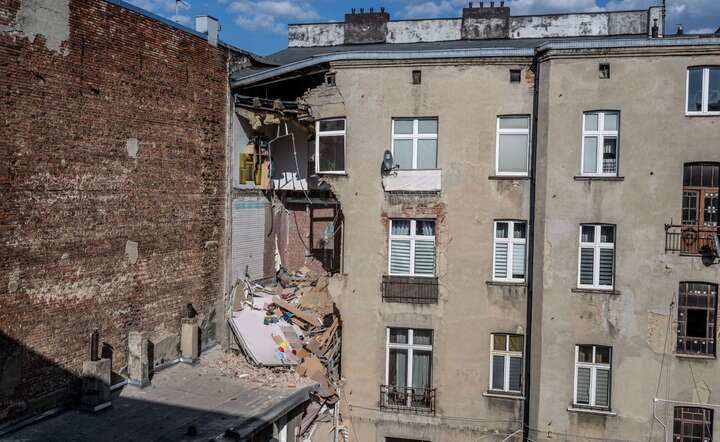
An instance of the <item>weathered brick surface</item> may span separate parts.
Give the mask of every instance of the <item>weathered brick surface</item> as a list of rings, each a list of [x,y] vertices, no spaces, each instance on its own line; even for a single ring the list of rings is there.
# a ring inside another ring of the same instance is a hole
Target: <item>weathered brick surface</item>
[[[43,399],[50,392],[76,388],[71,377],[79,373],[82,361],[88,358],[89,333],[99,327],[102,340],[115,347],[114,370],[124,366],[126,342],[129,330],[166,330],[178,333],[185,305],[189,302],[207,319],[222,290],[222,260],[224,201],[226,81],[224,50],[211,47],[204,40],[102,0],[70,0],[70,38],[65,56],[46,49],[41,35],[33,43],[22,36],[0,32],[0,145],[0,248],[0,364],[0,369],[8,372],[20,362],[22,371],[18,382],[6,381],[0,394],[0,421],[53,404]],[[19,0],[0,0],[0,24],[12,23],[20,4]],[[131,265],[125,250],[127,240],[138,242],[138,262]],[[132,137],[140,141],[137,159],[129,156],[125,143]]]

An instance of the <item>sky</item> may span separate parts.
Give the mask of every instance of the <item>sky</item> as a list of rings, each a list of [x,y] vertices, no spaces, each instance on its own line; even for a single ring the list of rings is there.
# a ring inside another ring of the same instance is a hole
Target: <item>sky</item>
[[[176,16],[176,0],[124,0],[138,6],[191,27],[196,15],[210,15],[219,19],[221,26],[220,39],[239,48],[261,55],[265,55],[287,48],[287,23],[342,21],[351,8],[378,8],[384,6],[392,19],[455,17],[461,16],[461,8],[467,6],[467,0],[236,0],[184,0],[178,4],[178,12]],[[661,4],[662,0],[510,0],[505,3],[511,7],[511,15],[550,13],[587,12],[610,10],[646,9],[650,6]],[[682,24],[686,33],[711,33],[720,27],[720,0],[666,0],[667,10],[666,24],[669,31],[674,33],[678,24]]]

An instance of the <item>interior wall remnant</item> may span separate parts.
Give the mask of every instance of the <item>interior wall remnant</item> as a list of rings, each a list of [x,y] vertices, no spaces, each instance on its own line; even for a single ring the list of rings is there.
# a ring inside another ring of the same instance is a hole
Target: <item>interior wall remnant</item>
[[[339,87],[335,84],[324,83],[314,88],[308,89],[298,101],[298,106],[299,112],[298,117],[300,120],[313,121],[325,118],[346,116],[345,101]],[[335,80],[338,81],[338,76]]]
[[[266,234],[266,217],[268,202],[254,198],[239,198],[232,201],[232,258],[231,273],[232,281],[248,276],[252,280],[260,279],[271,274],[266,272],[264,266],[264,256],[266,252],[265,238]]]
[[[286,246],[283,252],[283,264],[288,270],[296,271],[303,267],[307,267],[317,273],[336,272],[340,269],[342,214],[339,206],[328,206],[297,203],[287,203],[283,211],[287,225],[287,239]]]
[[[69,39],[70,29],[69,19],[70,15],[69,0],[21,0],[14,21],[8,26],[0,25],[0,32],[8,32],[24,36],[34,43],[38,36],[42,36],[46,48],[63,55],[68,55],[70,50],[63,45]]]

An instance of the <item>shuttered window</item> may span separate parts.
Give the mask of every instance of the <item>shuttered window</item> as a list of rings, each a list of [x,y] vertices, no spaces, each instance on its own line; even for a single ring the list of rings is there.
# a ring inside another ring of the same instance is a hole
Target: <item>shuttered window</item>
[[[494,391],[514,393],[521,393],[522,383],[523,361],[523,335],[496,333],[491,335],[491,359],[490,382],[490,390]]]
[[[399,276],[418,276],[433,277],[435,273],[435,222],[431,220],[419,220],[393,219],[391,223],[389,246],[389,274]]]
[[[611,393],[611,347],[591,345],[577,345],[575,349],[575,357],[576,361],[574,391],[574,406],[599,408],[609,410]]]
[[[493,273],[493,280],[498,281],[523,282],[525,278],[526,223],[521,221],[495,221]]]
[[[581,225],[580,231],[578,273],[578,286],[585,288],[610,289],[614,288],[615,227],[611,225],[593,225]]]

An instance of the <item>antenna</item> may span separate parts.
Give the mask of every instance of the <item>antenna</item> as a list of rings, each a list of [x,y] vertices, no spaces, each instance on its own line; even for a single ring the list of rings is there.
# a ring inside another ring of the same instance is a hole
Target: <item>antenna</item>
[[[175,15],[173,19],[176,23],[180,23],[179,14],[179,12],[181,5],[186,8],[190,8],[191,6],[190,4],[183,0],[175,0]]]

